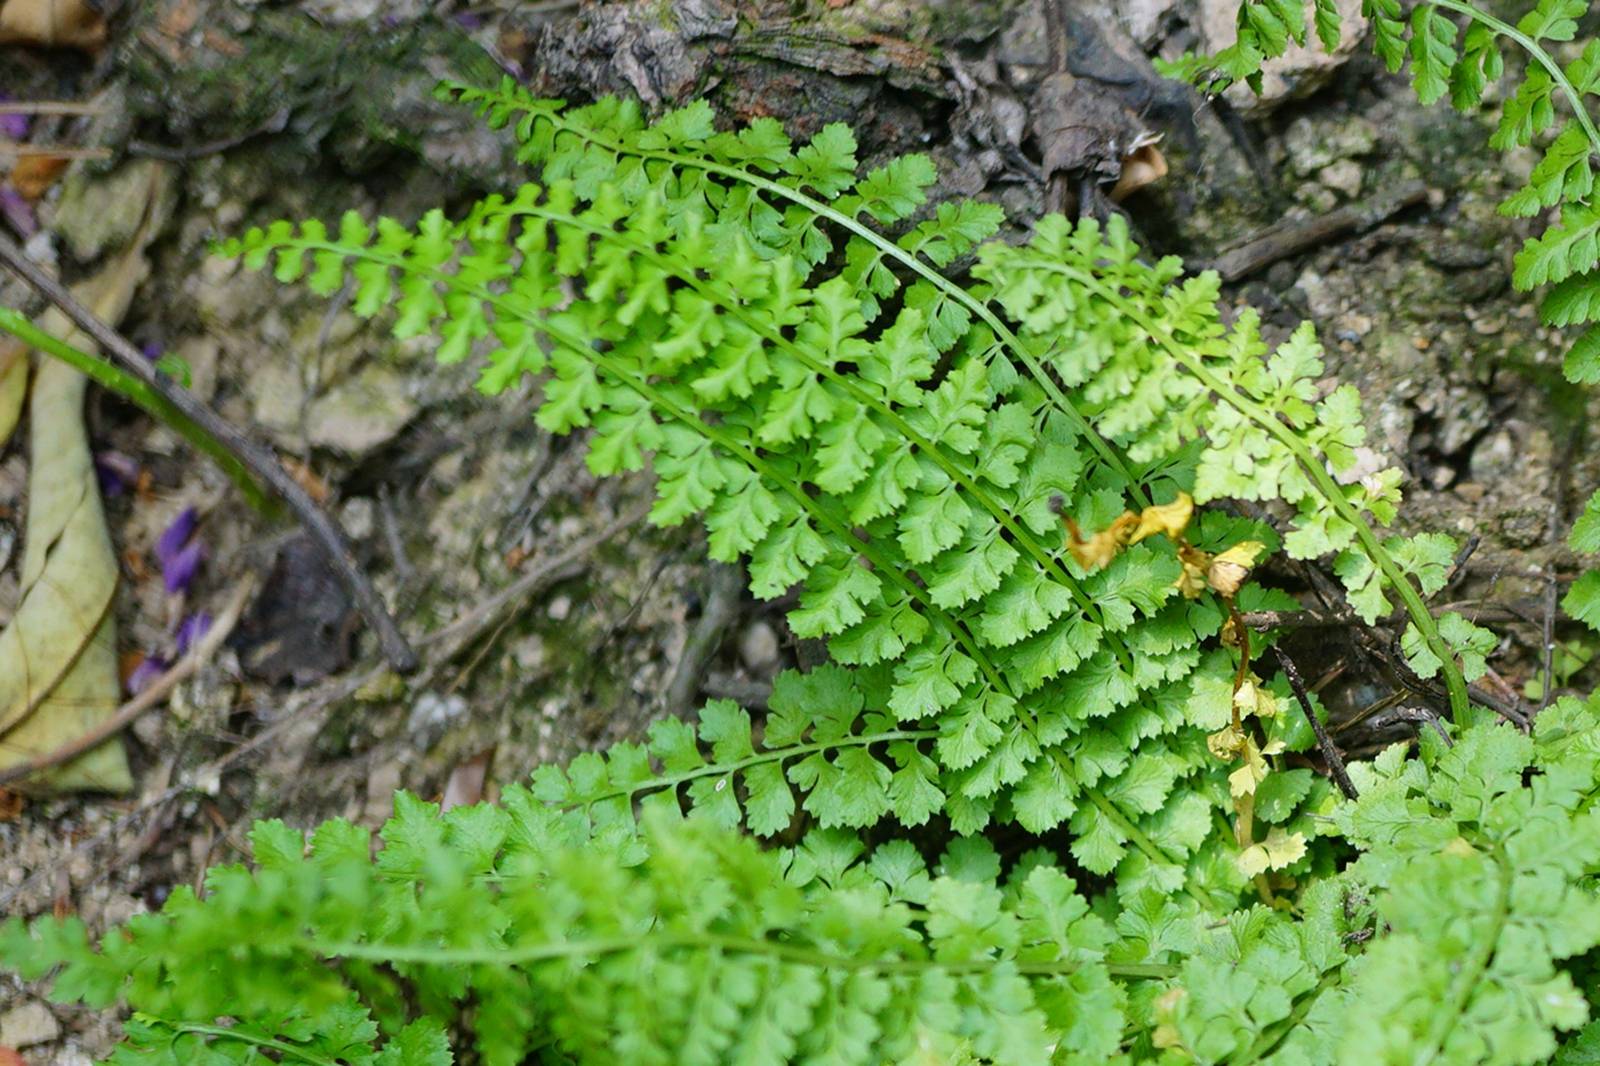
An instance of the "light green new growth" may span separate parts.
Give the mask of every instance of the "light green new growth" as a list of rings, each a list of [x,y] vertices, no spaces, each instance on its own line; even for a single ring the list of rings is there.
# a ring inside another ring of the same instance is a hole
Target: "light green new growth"
[[[1523,291],[1544,290],[1539,310],[1546,325],[1582,329],[1567,351],[1564,370],[1574,384],[1600,383],[1600,206],[1595,197],[1594,161],[1600,157],[1600,133],[1588,109],[1590,98],[1600,97],[1600,39],[1592,39],[1562,62],[1556,51],[1576,40],[1589,0],[1541,0],[1513,24],[1466,0],[1422,0],[1406,16],[1400,0],[1363,0],[1362,13],[1371,23],[1375,50],[1392,73],[1409,63],[1418,99],[1430,104],[1448,96],[1452,107],[1468,113],[1482,107],[1485,87],[1505,75],[1504,45],[1511,44],[1528,59],[1527,71],[1502,103],[1490,146],[1505,152],[1546,142],[1525,186],[1501,203],[1501,213],[1511,217],[1557,216],[1541,235],[1528,239],[1515,257],[1513,284]],[[1189,57],[1168,66],[1170,72],[1215,90],[1240,80],[1259,86],[1263,61],[1282,54],[1290,42],[1307,43],[1300,0],[1246,0],[1239,9],[1237,42],[1213,57]],[[1573,585],[1562,604],[1567,613],[1600,631],[1600,572],[1589,572]],[[1339,45],[1340,20],[1334,0],[1316,0],[1316,37],[1330,50]],[[1600,505],[1600,491],[1589,505]]]

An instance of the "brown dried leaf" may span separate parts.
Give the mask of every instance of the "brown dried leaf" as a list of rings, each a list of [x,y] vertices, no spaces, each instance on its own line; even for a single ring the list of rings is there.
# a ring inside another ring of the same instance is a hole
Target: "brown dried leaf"
[[[42,198],[70,165],[71,159],[53,155],[25,155],[15,164],[8,179],[13,188],[28,201],[36,201]]]
[[[1231,599],[1236,594],[1260,555],[1265,549],[1265,545],[1258,541],[1244,541],[1220,553],[1213,559],[1207,573],[1207,582],[1219,595]]]
[[[1134,192],[1165,177],[1169,171],[1167,162],[1153,140],[1139,145],[1122,159],[1122,167],[1120,176],[1110,195],[1112,200],[1119,203]]]
[[[61,361],[47,358],[36,368],[29,401],[31,453],[28,517],[19,606],[0,637],[0,768],[60,749],[115,713],[120,699],[113,602],[118,580],[117,560],[105,522],[82,409],[87,379]],[[122,255],[75,291],[102,320],[120,322],[149,267],[143,253],[152,233],[147,223]],[[29,789],[126,791],[133,786],[121,741],[113,739],[62,765],[28,780]],[[40,319],[44,329],[79,347],[92,347],[54,308]],[[158,201],[165,175],[154,172],[148,192],[151,204]]]
[[[0,449],[7,443],[18,423],[26,391],[28,371],[27,349],[13,340],[0,343]]]
[[[491,747],[470,759],[455,766],[448,777],[441,801],[441,811],[447,811],[455,807],[476,804],[483,800],[487,774],[495,749]]]

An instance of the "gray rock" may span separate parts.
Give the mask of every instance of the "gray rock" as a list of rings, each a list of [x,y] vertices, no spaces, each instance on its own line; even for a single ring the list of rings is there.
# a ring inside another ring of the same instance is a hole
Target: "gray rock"
[[[1111,5],[1117,20],[1132,38],[1142,46],[1148,48],[1157,42],[1168,18],[1178,6],[1176,0],[1119,0]]]
[[[1364,178],[1364,168],[1353,160],[1346,159],[1338,161],[1323,168],[1319,173],[1319,179],[1323,185],[1352,199],[1360,195]]]
[[[300,421],[306,405],[307,393],[299,368],[285,361],[275,360],[258,366],[248,381],[253,420],[282,442],[295,440],[299,435]]]
[[[380,16],[395,21],[412,21],[424,13],[429,5],[423,0],[307,0],[304,7],[307,12],[320,20],[337,24],[372,21]]]
[[[424,692],[418,696],[412,707],[408,720],[408,728],[412,734],[427,734],[435,737],[445,728],[457,721],[466,713],[468,708],[465,699],[458,695],[441,696],[433,692]]]
[[[138,229],[145,216],[152,171],[161,164],[151,160],[138,160],[106,175],[91,175],[81,168],[75,168],[65,181],[53,223],[54,229],[77,259],[84,262],[95,260],[106,251],[124,244]]]
[[[306,412],[306,433],[310,444],[337,449],[352,457],[359,457],[390,441],[416,416],[420,407],[411,399],[406,376],[379,364],[370,364],[312,401]]]
[[[1307,118],[1298,119],[1291,124],[1285,135],[1285,148],[1290,166],[1298,176],[1308,177],[1337,163],[1370,155],[1377,148],[1378,128],[1367,118],[1356,116],[1343,122],[1313,121]]]
[[[60,1027],[54,1015],[45,1004],[37,1001],[29,1001],[10,1009],[0,1016],[0,1046],[23,1048],[53,1041],[60,1036]]]
[[[739,638],[738,649],[740,657],[745,666],[752,670],[762,670],[777,662],[779,651],[779,642],[778,637],[772,626],[763,620],[758,620],[746,628]]]

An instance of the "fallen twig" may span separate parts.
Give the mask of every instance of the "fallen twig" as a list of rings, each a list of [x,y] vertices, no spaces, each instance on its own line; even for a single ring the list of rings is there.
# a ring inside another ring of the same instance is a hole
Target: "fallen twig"
[[[0,151],[22,157],[42,156],[63,159],[105,160],[111,158],[111,150],[101,147],[76,147],[18,142],[0,138]]]
[[[0,105],[0,114],[47,115],[98,115],[104,113],[105,108],[101,104],[64,101],[2,101]]]
[[[693,710],[692,704],[702,688],[706,666],[722,644],[724,637],[737,618],[741,595],[744,589],[743,568],[732,564],[713,563],[702,613],[689,635],[663,697],[663,706],[667,713],[677,717],[685,717]]]
[[[649,502],[631,509],[600,530],[573,543],[556,555],[536,562],[514,582],[475,606],[460,618],[426,635],[419,643],[428,648],[429,669],[434,669],[448,661],[484,633],[498,625],[508,614],[514,613],[530,595],[580,568],[582,559],[619,532],[641,522],[649,510]]]
[[[1405,208],[1424,201],[1427,196],[1427,186],[1419,180],[1399,184],[1360,203],[1347,205],[1309,219],[1280,223],[1208,263],[1197,264],[1196,269],[1213,269],[1226,281],[1236,281],[1281,260],[1347,231],[1363,232],[1374,227]]]
[[[155,391],[163,400],[218,441],[287,505],[311,536],[377,636],[385,658],[396,671],[408,672],[416,668],[418,659],[374,587],[364,573],[337,522],[314,501],[267,448],[251,440],[187,390],[157,370],[132,343],[92,314],[59,282],[30,259],[14,242],[0,233],[0,260],[54,305],[123,368]]]
[[[1360,797],[1348,774],[1342,757],[1332,742],[1323,723],[1318,719],[1311,704],[1304,684],[1292,659],[1274,645],[1273,651],[1315,735],[1317,743],[1332,776],[1346,798],[1353,801]]]
[[[4,786],[68,762],[101,744],[132,724],[139,716],[160,704],[176,686],[191,676],[218,650],[237,624],[253,583],[248,577],[240,583],[204,637],[194,645],[186,655],[125,703],[112,715],[66,744],[46,753],[0,771],[0,786]]]
[[[1243,612],[1240,617],[1246,625],[1257,630],[1272,628],[1336,628],[1366,625],[1354,611],[1347,608],[1327,610],[1308,608],[1300,610]],[[1525,622],[1537,625],[1526,610],[1513,603],[1479,605],[1475,602],[1457,602],[1430,606],[1430,612],[1436,616],[1468,607],[1475,608],[1474,620],[1486,622]]]

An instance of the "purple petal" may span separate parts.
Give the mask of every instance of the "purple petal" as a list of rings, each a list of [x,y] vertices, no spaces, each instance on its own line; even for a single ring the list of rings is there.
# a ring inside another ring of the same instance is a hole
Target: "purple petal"
[[[28,136],[31,124],[30,117],[24,114],[0,112],[0,137],[18,141],[22,140]],[[0,94],[0,103],[7,103],[12,102],[12,98],[4,94]]]
[[[169,559],[163,560],[162,569],[165,586],[168,592],[175,593],[185,590],[193,580],[205,555],[204,542],[196,537]]]
[[[95,454],[94,460],[102,494],[109,498],[120,496],[137,483],[140,471],[140,467],[137,461],[122,453],[110,450],[105,450]]]
[[[4,218],[17,233],[24,238],[30,238],[38,232],[38,224],[32,205],[9,184],[0,182],[0,218]]]
[[[144,357],[152,362],[156,362],[163,356],[164,352],[162,345],[155,341],[149,341],[142,345],[140,350]]]
[[[130,695],[136,695],[148,687],[169,669],[169,664],[159,656],[147,655],[127,678],[125,686]]]
[[[194,535],[198,525],[198,515],[196,509],[191,506],[179,513],[162,533],[155,545],[155,554],[164,569],[186,546]]]
[[[470,32],[483,28],[484,22],[482,15],[472,12],[460,12],[453,17],[455,22],[463,29]]]
[[[179,656],[185,655],[206,636],[212,627],[213,621],[209,613],[201,611],[188,616],[181,623],[176,634],[176,649]]]

